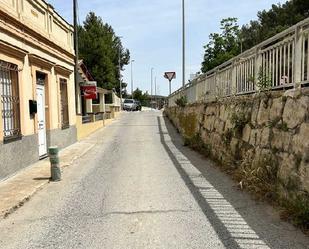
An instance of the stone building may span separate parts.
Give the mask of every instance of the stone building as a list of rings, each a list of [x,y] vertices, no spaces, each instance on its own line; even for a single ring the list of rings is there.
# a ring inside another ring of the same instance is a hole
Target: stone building
[[[56,12],[52,6],[42,0],[1,0],[0,5],[0,127],[0,180],[46,156],[48,146],[55,145],[63,148],[75,142],[77,138],[76,126],[75,103],[74,70],[73,27],[69,24]]]

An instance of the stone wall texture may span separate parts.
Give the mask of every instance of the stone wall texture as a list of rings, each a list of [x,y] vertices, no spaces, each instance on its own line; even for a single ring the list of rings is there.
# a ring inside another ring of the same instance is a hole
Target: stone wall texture
[[[213,159],[217,161],[226,169],[237,173],[245,186],[250,183],[252,188],[255,184],[273,190],[274,194],[289,198],[298,193],[309,193],[309,89],[302,89],[274,92],[269,92],[243,96],[235,96],[211,102],[198,103],[181,107],[174,107],[166,108],[165,113],[186,140],[193,140],[200,139],[208,150]]]

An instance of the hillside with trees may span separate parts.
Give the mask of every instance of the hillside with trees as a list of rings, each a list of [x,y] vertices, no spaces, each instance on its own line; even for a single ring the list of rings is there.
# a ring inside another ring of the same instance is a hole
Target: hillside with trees
[[[226,18],[221,21],[221,33],[212,33],[209,37],[209,43],[204,46],[205,52],[201,70],[204,73],[212,69],[246,50],[251,48],[265,40],[303,20],[309,17],[309,0],[291,0],[283,4],[274,4],[270,10],[259,11],[257,15],[258,19],[250,21],[250,23],[240,27],[237,22],[238,18]]]

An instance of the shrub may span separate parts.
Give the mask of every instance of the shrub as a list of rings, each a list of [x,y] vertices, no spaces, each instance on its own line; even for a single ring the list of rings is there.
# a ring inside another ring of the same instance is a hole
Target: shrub
[[[257,82],[257,87],[258,87],[260,91],[269,91],[271,89],[272,85],[272,80],[270,76],[266,73],[264,72],[262,68],[260,68]]]
[[[235,135],[239,135],[241,134],[243,129],[248,122],[248,120],[245,113],[244,112],[241,112],[237,113],[233,113],[231,119],[232,125],[233,123]]]
[[[177,106],[181,107],[185,107],[186,106],[188,101],[187,102],[187,97],[185,96],[181,96],[180,98],[176,99],[176,101],[175,102]]]
[[[307,193],[302,193],[304,194],[299,194],[293,198],[289,200],[283,199],[280,200],[281,204],[284,208],[284,210],[281,214],[281,218],[288,220],[305,231],[309,231],[309,194]]]
[[[223,133],[221,137],[223,141],[223,143],[227,146],[229,145],[232,139],[233,135],[233,131],[230,129],[229,129]]]
[[[197,133],[191,138],[185,138],[184,141],[184,145],[187,146],[188,146],[194,150],[195,150],[201,153],[206,156],[211,156],[211,150],[212,148],[210,144],[205,144],[201,137],[199,133]]]

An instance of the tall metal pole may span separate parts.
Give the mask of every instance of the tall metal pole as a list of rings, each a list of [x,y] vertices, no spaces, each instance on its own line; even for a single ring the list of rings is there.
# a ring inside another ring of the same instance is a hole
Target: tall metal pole
[[[153,94],[153,72],[154,68],[151,68],[151,97]]]
[[[73,13],[74,31],[74,49],[75,53],[74,64],[74,75],[75,83],[74,81],[75,87],[75,102],[76,112],[78,115],[79,111],[79,109],[78,102],[79,104],[78,98],[79,94],[78,73],[78,56],[79,58],[78,49],[78,33],[77,14],[77,0],[73,0]]]
[[[151,68],[151,93],[150,104],[151,108],[153,108],[152,104],[153,98],[153,72],[154,68]]]
[[[119,38],[119,49],[118,53],[119,52],[118,56],[119,70],[119,87],[120,91],[119,89],[120,93],[120,110],[122,110],[122,81],[121,77],[122,79],[121,74],[121,53],[120,40],[122,37],[121,35]]]
[[[157,107],[157,91],[156,90],[157,86],[156,81],[157,81],[157,77],[155,77],[155,82],[154,80],[155,84],[155,95],[156,109]]]
[[[183,44],[182,51],[182,83],[184,87],[185,85],[185,59],[186,55],[185,46],[186,42],[185,44],[185,0],[182,0],[182,46]]]
[[[134,60],[131,60],[131,97],[133,100],[133,64]]]
[[[121,73],[121,57],[120,59],[121,55],[120,48],[119,46],[119,53],[118,62],[119,66],[118,64],[119,68],[119,88],[120,104],[120,110],[122,110],[122,88]]]

